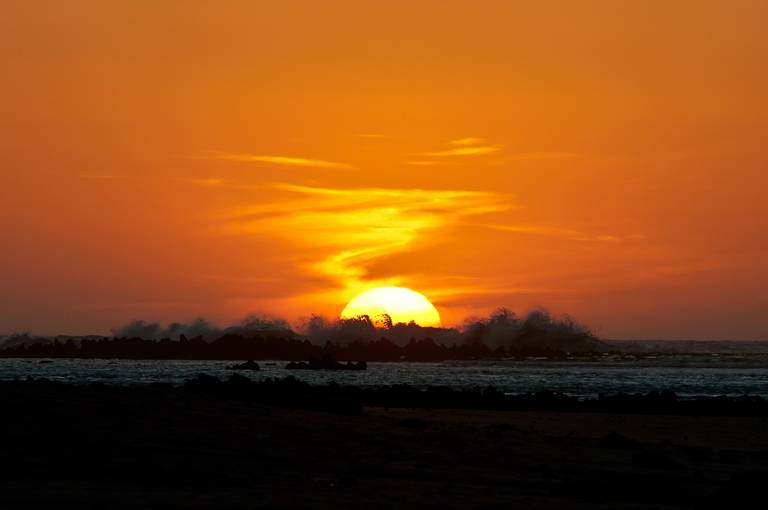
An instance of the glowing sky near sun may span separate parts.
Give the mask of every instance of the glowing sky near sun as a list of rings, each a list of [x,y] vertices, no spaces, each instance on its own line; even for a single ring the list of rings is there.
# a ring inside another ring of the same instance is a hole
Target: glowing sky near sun
[[[0,333],[28,330],[40,333],[102,333],[132,319],[171,321],[203,316],[223,324],[259,310],[293,320],[314,312],[336,317],[353,296],[375,286],[404,286],[426,294],[448,326],[503,305],[519,311],[541,306],[572,315],[609,337],[676,338],[768,338],[768,235],[764,191],[768,186],[768,36],[768,3],[761,1],[541,1],[265,1],[197,2],[54,0],[4,3],[0,26],[3,92],[0,96],[0,287]]]

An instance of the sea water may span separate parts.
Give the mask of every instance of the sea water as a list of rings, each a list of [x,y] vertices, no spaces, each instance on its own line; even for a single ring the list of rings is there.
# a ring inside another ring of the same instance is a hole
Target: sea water
[[[362,386],[405,384],[420,387],[435,385],[462,388],[493,386],[507,393],[527,393],[547,390],[582,397],[620,393],[641,393],[670,390],[682,397],[726,395],[730,396],[749,395],[768,397],[768,355],[725,356],[706,355],[702,356],[671,356],[649,359],[544,360],[522,360],[452,361],[437,363],[397,362],[387,363],[370,362],[366,371],[337,371],[287,370],[285,361],[260,361],[261,371],[237,371],[242,375],[257,380],[290,376],[315,384],[324,384],[334,381],[340,384]],[[225,379],[235,372],[225,367],[240,361],[54,359],[0,359],[0,380],[11,380],[31,377],[76,384],[100,383],[122,385],[161,383],[179,384],[202,373]]]

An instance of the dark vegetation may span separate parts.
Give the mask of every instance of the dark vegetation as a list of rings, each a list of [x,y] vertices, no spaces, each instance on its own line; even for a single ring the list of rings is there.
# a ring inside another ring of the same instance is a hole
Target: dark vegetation
[[[364,508],[377,509],[420,508],[635,508],[758,508],[768,470],[768,437],[763,406],[757,416],[739,411],[740,416],[669,415],[685,409],[671,394],[599,399],[578,407],[559,397],[542,395],[507,400],[490,390],[418,392],[412,388],[394,387],[372,391],[336,386],[311,386],[292,379],[251,382],[237,375],[226,381],[201,376],[180,387],[159,384],[128,387],[98,385],[72,386],[40,380],[0,382],[0,437],[5,438],[0,466],[0,508],[46,508]],[[428,406],[424,409],[405,409],[408,405]],[[461,410],[440,410],[447,405]]]
[[[556,319],[542,311],[533,312],[522,319],[503,308],[487,318],[468,321],[461,330],[453,329],[422,327],[415,324],[393,324],[385,318],[377,324],[367,316],[331,323],[319,317],[313,317],[303,326],[301,334],[294,331],[283,321],[250,317],[240,325],[220,330],[198,321],[189,325],[173,324],[164,330],[157,325],[139,321],[115,331],[116,336],[109,338],[65,338],[43,339],[30,336],[9,338],[2,345],[0,357],[167,359],[251,359],[255,360],[278,359],[297,361],[329,357],[342,361],[435,361],[472,359],[544,357],[553,359],[564,358],[570,353],[597,353],[608,348],[588,330],[569,319]],[[167,333],[166,337],[147,336]],[[191,332],[199,333],[192,338],[187,335]]]

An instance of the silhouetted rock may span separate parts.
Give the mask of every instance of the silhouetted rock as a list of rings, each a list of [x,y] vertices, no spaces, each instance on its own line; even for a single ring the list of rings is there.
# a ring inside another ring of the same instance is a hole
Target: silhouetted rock
[[[226,368],[230,370],[260,370],[259,364],[252,360],[247,361],[239,364],[227,366]]]

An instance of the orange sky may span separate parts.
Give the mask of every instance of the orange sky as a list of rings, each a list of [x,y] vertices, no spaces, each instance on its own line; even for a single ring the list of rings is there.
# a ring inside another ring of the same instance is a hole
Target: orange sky
[[[503,305],[520,312],[538,306],[573,315],[606,337],[768,339],[768,209],[763,196],[768,185],[768,1],[385,1],[139,1],[2,1],[0,60],[3,69],[0,99],[0,332],[101,333],[135,318],[166,322],[204,316],[224,325],[254,311],[296,319],[316,311],[333,317],[355,293],[375,285],[403,285],[424,293],[435,303],[447,325]]]

